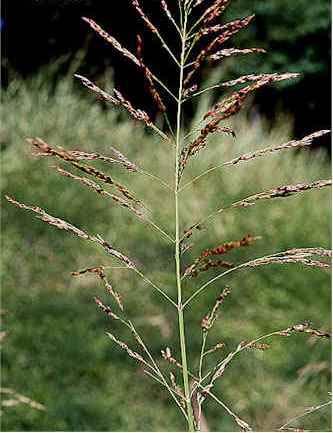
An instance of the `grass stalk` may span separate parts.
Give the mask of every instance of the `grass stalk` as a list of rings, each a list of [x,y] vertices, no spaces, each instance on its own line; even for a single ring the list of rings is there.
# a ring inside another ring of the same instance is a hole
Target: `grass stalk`
[[[186,43],[187,19],[187,14],[184,10],[184,20],[182,32],[182,46],[180,66],[179,89],[177,107],[176,149],[175,150],[175,252],[176,274],[177,283],[178,305],[179,341],[180,340],[182,366],[184,390],[186,400],[188,423],[188,427],[189,431],[194,431],[194,422],[193,411],[191,403],[188,371],[187,362],[186,344],[184,316],[182,301],[181,265],[180,264],[180,232],[179,209],[179,196],[178,192],[179,178],[179,156],[181,147],[182,111],[182,99],[183,93],[184,71]]]

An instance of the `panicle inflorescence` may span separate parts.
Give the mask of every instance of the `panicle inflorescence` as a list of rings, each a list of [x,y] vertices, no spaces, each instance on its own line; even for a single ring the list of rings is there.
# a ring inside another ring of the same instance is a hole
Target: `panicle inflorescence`
[[[171,371],[167,377],[125,311],[122,297],[114,288],[107,275],[108,266],[101,265],[74,272],[73,276],[93,274],[100,280],[115,304],[116,312],[113,305],[108,305],[98,296],[93,297],[97,307],[109,317],[128,330],[139,348],[140,353],[112,332],[106,332],[114,344],[142,366],[145,373],[166,389],[188,423],[189,431],[203,431],[203,404],[208,397],[220,405],[242,431],[252,431],[251,426],[237,415],[212,392],[216,381],[224,376],[226,369],[237,355],[246,350],[265,351],[271,347],[271,338],[305,334],[314,338],[329,339],[331,334],[314,328],[309,322],[299,323],[254,339],[241,341],[234,350],[221,357],[218,351],[227,347],[222,340],[206,350],[208,335],[217,319],[219,311],[231,292],[230,287],[224,287],[212,307],[201,321],[202,344],[199,359],[198,374],[194,374],[188,366],[184,311],[203,291],[226,275],[239,271],[270,265],[299,264],[326,270],[330,267],[331,252],[323,248],[294,248],[260,257],[238,264],[223,260],[224,256],[234,250],[250,246],[259,238],[248,234],[239,240],[222,243],[202,251],[192,264],[182,267],[181,256],[194,246],[185,242],[195,231],[204,229],[215,217],[226,211],[251,206],[260,201],[286,197],[331,186],[331,180],[319,180],[275,187],[233,202],[201,220],[182,232],[180,225],[180,194],[184,188],[210,172],[222,167],[231,167],[284,150],[309,147],[315,139],[327,134],[327,130],[318,131],[300,139],[242,154],[207,170],[183,186],[182,175],[192,157],[200,155],[202,150],[207,148],[212,134],[226,134],[232,136],[237,147],[237,138],[234,129],[224,123],[241,111],[250,96],[264,87],[282,81],[300,77],[295,73],[248,74],[201,90],[197,78],[206,62],[210,64],[235,56],[265,53],[263,48],[236,48],[225,45],[230,39],[252,22],[254,14],[228,22],[219,21],[231,0],[178,0],[179,12],[177,16],[167,0],[159,0],[162,13],[180,41],[181,51],[179,55],[169,46],[161,30],[144,10],[141,0],[129,0],[146,29],[157,39],[176,67],[178,87],[176,91],[159,78],[145,62],[143,31],[137,35],[135,55],[91,18],[82,18],[93,30],[117,52],[132,63],[143,77],[147,91],[154,106],[146,111],[136,107],[118,88],[108,92],[80,74],[74,76],[101,101],[125,110],[132,118],[147,127],[174,148],[175,183],[171,186],[162,179],[140,168],[116,148],[110,147],[111,155],[54,147],[39,138],[28,139],[38,156],[55,158],[87,176],[80,176],[61,167],[56,167],[57,172],[64,177],[75,181],[126,209],[159,232],[172,245],[175,258],[177,296],[176,300],[157,284],[144,275],[131,258],[116,249],[100,235],[94,235],[64,220],[51,215],[41,208],[24,204],[9,196],[5,198],[15,206],[31,212],[48,224],[99,246],[107,255],[121,263],[119,268],[132,271],[176,309],[178,317],[181,360],[179,362],[169,347],[161,351],[162,358],[183,375],[183,386],[178,385],[176,375]],[[109,174],[95,167],[95,162],[124,169],[133,175],[144,174],[155,180],[174,193],[175,205],[175,236],[171,236],[150,218],[145,205],[132,191]],[[226,90],[238,86],[210,107],[194,130],[184,134],[184,104],[204,93],[217,88]],[[182,283],[184,277],[193,278],[206,271],[222,268],[222,272],[207,281],[184,300]],[[206,355],[219,356],[218,361],[207,369],[205,363]],[[172,103],[177,103],[175,120],[169,120],[168,113]],[[154,116],[154,110],[164,116]]]

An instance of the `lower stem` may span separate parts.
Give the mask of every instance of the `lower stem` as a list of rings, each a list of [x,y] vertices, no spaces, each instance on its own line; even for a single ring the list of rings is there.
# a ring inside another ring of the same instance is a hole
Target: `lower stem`
[[[176,267],[177,284],[178,300],[178,315],[179,333],[179,337],[181,352],[182,371],[183,375],[184,392],[186,400],[188,420],[188,428],[191,432],[195,431],[194,424],[193,410],[191,402],[188,370],[187,361],[186,344],[185,331],[184,314],[182,302],[181,272],[180,264],[179,229],[178,200],[178,196],[177,191],[175,195],[176,205],[176,233],[176,249],[175,253]]]

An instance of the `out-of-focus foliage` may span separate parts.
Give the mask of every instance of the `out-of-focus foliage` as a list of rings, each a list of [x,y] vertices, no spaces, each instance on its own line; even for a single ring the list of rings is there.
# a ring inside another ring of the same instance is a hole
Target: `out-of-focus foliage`
[[[44,413],[24,407],[8,408],[3,416],[2,429],[8,431],[183,431],[184,427],[165,392],[144,376],[143,371],[114,346],[105,335],[105,330],[121,333],[120,328],[96,309],[91,297],[97,294],[110,303],[99,283],[92,278],[73,279],[69,272],[89,266],[115,264],[112,260],[85,242],[51,228],[30,215],[5,203],[3,209],[3,291],[4,327],[9,333],[3,343],[2,372],[3,386],[10,387],[47,406]],[[23,202],[43,206],[51,213],[93,233],[100,233],[120,250],[135,258],[149,277],[158,282],[173,296],[175,292],[173,252],[156,234],[138,222],[124,210],[67,179],[58,176],[51,167],[56,161],[34,158],[23,138],[38,135],[53,144],[66,148],[109,153],[109,146],[115,146],[144,168],[172,182],[173,176],[172,150],[112,109],[104,110],[89,92],[78,92],[71,79],[63,79],[50,92],[48,75],[44,73],[26,82],[14,80],[3,96],[1,138],[3,153],[3,189]],[[210,341],[211,346],[222,340],[227,346],[221,357],[243,340],[308,319],[318,328],[328,329],[330,321],[329,274],[315,269],[304,269],[296,264],[246,271],[221,281],[193,304],[193,311],[186,311],[187,332],[191,346],[189,352],[192,363],[196,362],[192,354],[200,351],[200,321],[214,301],[223,284],[228,284],[233,290],[221,313]],[[330,342],[300,336],[274,341],[270,350],[263,352],[247,351],[232,364],[216,390],[232,408],[257,429],[267,432],[277,428],[286,420],[303,412],[305,408],[327,400],[330,383]],[[204,249],[226,241],[239,239],[248,233],[263,237],[255,245],[232,254],[229,259],[237,262],[293,247],[329,246],[329,190],[307,192],[302,196],[258,204],[254,208],[236,210],[217,220],[210,230],[196,233],[192,252],[185,260],[190,262]],[[184,193],[182,199],[182,223],[184,227],[223,204],[273,186],[330,177],[330,170],[323,155],[303,151],[272,156],[221,171],[206,178]],[[115,287],[123,296],[127,310],[157,358],[162,347],[170,346],[178,358],[177,317],[150,288],[130,273],[115,269],[109,276]],[[287,141],[290,135],[290,121],[282,117],[272,130],[260,119],[237,116],[234,126],[238,138],[213,137],[199,164],[194,160],[184,181],[199,173],[201,169],[251,150]],[[147,178],[124,172],[115,167],[104,166],[104,170],[128,185],[156,212],[154,216],[167,231],[172,231],[173,202],[167,191]],[[220,407],[212,404],[205,412],[211,431],[232,431],[236,428]],[[319,431],[330,431],[330,416],[328,408],[299,422],[298,427]],[[201,283],[192,279],[185,287],[186,297]],[[199,109],[200,114],[206,109],[207,100],[202,100]],[[130,342],[131,336],[123,333],[123,338]]]
[[[326,0],[311,1],[307,0],[280,0],[276,1],[258,0],[233,1],[227,13],[227,18],[255,13],[256,17],[254,26],[250,26],[248,31],[239,33],[238,39],[241,46],[254,46],[259,45],[269,51],[265,56],[261,56],[259,62],[255,57],[249,58],[242,64],[242,68],[251,72],[261,70],[280,72],[284,71],[299,72],[305,74],[320,74],[327,73],[330,63],[329,59],[330,55],[329,47],[330,43],[330,2]]]

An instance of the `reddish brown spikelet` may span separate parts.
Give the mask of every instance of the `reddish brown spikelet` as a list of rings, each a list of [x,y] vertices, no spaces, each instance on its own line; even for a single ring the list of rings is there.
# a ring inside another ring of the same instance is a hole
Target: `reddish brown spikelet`
[[[191,278],[196,277],[201,273],[216,268],[225,268],[229,269],[234,267],[233,263],[222,260],[215,260],[198,258],[195,262],[184,271],[183,278],[185,277],[189,277]]]
[[[152,122],[148,115],[144,110],[136,109],[135,109],[129,101],[125,99],[121,92],[115,89],[114,92],[116,97],[120,104],[121,105],[126,109],[133,118],[137,120],[142,121],[148,126],[151,127],[153,123]]]
[[[91,166],[78,163],[74,155],[62,149],[58,148],[51,147],[49,144],[37,137],[38,138],[27,139],[27,142],[37,148],[39,152],[46,155],[55,156],[69,163],[81,171],[87,174],[97,178],[107,184],[112,185],[123,195],[128,199],[136,203],[141,205],[141,202],[135,198],[133,194],[123,185],[116,181],[110,176],[95,168]]]
[[[112,311],[111,307],[105,305],[98,297],[94,297],[94,300],[97,305],[104,313],[110,317],[115,320],[119,320],[119,317]]]
[[[166,112],[166,107],[154,83],[154,81],[152,75],[150,71],[145,65],[143,61],[143,43],[142,39],[140,35],[137,35],[137,56],[141,64],[141,68],[143,72],[145,79],[147,83],[147,88],[152,97],[152,98],[156,105],[159,111],[163,113]]]
[[[140,66],[140,63],[138,59],[129,51],[120,44],[114,37],[109,34],[96,23],[96,22],[89,18],[83,17],[82,19],[89,24],[90,27],[105,40],[110,43],[113,47],[123,55],[131,60],[138,66]]]
[[[218,316],[218,311],[219,309],[222,305],[231,292],[230,288],[229,287],[225,287],[216,300],[212,310],[202,319],[201,325],[203,332],[207,332],[211,329],[215,322]]]
[[[216,255],[220,255],[225,254],[234,249],[252,245],[258,238],[259,237],[253,237],[253,236],[249,234],[242,238],[241,240],[228,242],[211,249],[208,249],[202,252],[200,257],[202,257],[202,258]]]
[[[158,33],[158,29],[152,23],[147,16],[143,10],[138,0],[131,0],[131,2],[138,14],[144,22],[147,28],[153,33]]]
[[[79,276],[83,275],[87,273],[91,273],[97,275],[101,281],[102,281],[107,292],[109,294],[113,297],[116,302],[121,310],[123,311],[124,309],[121,296],[119,293],[114,290],[112,286],[108,280],[106,276],[104,267],[103,266],[99,266],[97,267],[89,268],[81,271],[75,272],[72,273],[73,276]]]
[[[294,78],[299,74],[262,74],[264,75],[254,76],[258,78],[253,84],[249,85],[227,97],[221,102],[217,104],[205,114],[204,119],[212,118],[200,132],[200,134],[190,145],[185,147],[182,151],[179,164],[179,181],[188,162],[191,156],[195,154],[206,146],[209,135],[218,132],[224,132],[235,136],[235,133],[229,128],[222,128],[219,126],[221,122],[236,114],[240,111],[248,97],[255,91],[274,82]],[[240,80],[237,84],[241,84]]]
[[[87,178],[77,176],[59,167],[56,167],[58,173],[63,176],[77,181],[88,187],[94,191],[99,194],[110,198],[117,203],[126,208],[132,211],[141,218],[143,218],[143,214],[130,205],[129,203],[120,197],[109,192],[103,189],[100,185],[93,181]]]
[[[208,111],[204,117],[205,120],[210,117],[214,119],[215,122],[220,122],[235,114],[240,111],[246,99],[255,91],[263,87],[271,84],[275,82],[289,79],[294,78],[299,76],[299,74],[288,74],[265,74],[257,76],[257,78],[254,83],[245,87],[240,90],[235,92],[228,97],[223,100],[215,105],[210,111]],[[238,80],[237,84],[241,84],[242,82]],[[235,79],[234,83],[237,81]]]
[[[234,241],[225,243],[214,248],[205,250],[201,254],[193,263],[193,264],[186,269],[183,276],[186,277],[197,277],[201,273],[217,267],[232,268],[235,264],[221,260],[212,260],[208,257],[214,256],[221,255],[225,254],[234,249],[249,246],[253,244],[258,238],[251,235],[247,235],[242,239],[238,241]]]
[[[265,343],[252,343],[246,346],[248,347],[246,348],[251,349],[263,351],[268,350],[270,347],[270,345]]]
[[[220,48],[220,46],[228,40],[234,35],[242,29],[249,25],[253,19],[255,15],[252,15],[245,18],[233,21],[227,24],[222,27],[222,33],[218,36],[204,48],[201,51],[193,63],[191,71],[189,72],[184,81],[184,85],[187,87],[195,73],[201,66],[205,59],[210,55],[216,50]]]
[[[73,160],[80,161],[91,161],[98,160],[109,163],[114,164],[119,164],[127,170],[132,172],[136,172],[140,169],[132,162],[127,159],[122,153],[115,148],[111,147],[111,149],[115,155],[115,157],[111,157],[103,155],[99,153],[94,153],[76,150],[66,150],[68,157],[72,157]],[[54,156],[49,153],[45,152],[37,152],[36,155],[39,156]]]
[[[223,133],[228,134],[235,138],[236,137],[235,133],[231,128],[227,127],[220,127],[219,122],[211,121],[200,131],[200,134],[192,143],[185,147],[183,149],[180,156],[179,167],[179,182],[186,166],[190,158],[195,155],[207,146],[207,142],[209,135],[216,133]]]
[[[230,2],[230,0],[215,0],[211,7],[208,8],[204,14],[205,15],[204,24],[206,25],[217,19],[223,12],[226,8]]]

